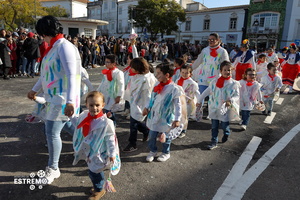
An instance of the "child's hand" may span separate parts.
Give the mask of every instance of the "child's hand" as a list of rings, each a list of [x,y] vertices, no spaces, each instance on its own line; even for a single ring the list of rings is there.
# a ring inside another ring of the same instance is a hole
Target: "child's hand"
[[[28,91],[27,97],[32,100],[34,100],[37,93],[38,92],[36,92],[32,90],[29,92]]]
[[[226,108],[227,107],[231,106],[231,101],[229,100],[228,99],[225,103]]]
[[[142,113],[143,117],[144,116],[148,115],[149,111],[147,108],[144,108],[144,109]]]
[[[74,106],[74,105],[70,103],[67,103],[65,108],[64,113],[66,116],[71,117],[74,113],[74,109],[75,111]]]
[[[112,113],[111,112],[107,112],[106,114],[108,118],[111,118],[112,117]]]
[[[120,102],[121,98],[122,97],[118,96],[115,98],[115,103],[118,104]]]
[[[180,126],[180,122],[179,121],[175,121],[172,123],[172,127],[179,127]]]
[[[114,163],[115,157],[110,157],[109,160],[110,158],[110,162]]]
[[[275,92],[277,92],[281,89],[278,88],[276,88]]]

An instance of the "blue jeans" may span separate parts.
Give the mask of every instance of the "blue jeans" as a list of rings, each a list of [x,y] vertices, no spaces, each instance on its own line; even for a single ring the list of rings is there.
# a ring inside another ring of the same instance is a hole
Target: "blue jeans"
[[[266,111],[271,112],[272,112],[273,106],[273,102],[274,102],[272,97],[270,97],[265,99],[264,98],[264,102],[266,109]]]
[[[141,132],[145,135],[143,136],[148,136],[149,132],[149,130],[146,125],[145,123],[138,121],[131,117],[130,118],[130,135],[129,140],[130,144],[133,144],[131,145],[136,146],[137,138],[137,134],[139,130]]]
[[[26,71],[27,62],[27,58],[24,56],[20,57],[22,58],[22,66],[20,70],[22,74],[25,74],[27,70]]]
[[[29,75],[34,76],[35,65],[36,63],[36,59],[31,59],[27,58],[27,63],[26,68],[27,74],[31,74]]]
[[[156,144],[157,140],[157,135],[158,137],[159,132],[150,130],[149,135],[148,145],[151,152],[157,152],[157,148]],[[170,139],[166,137],[166,139],[165,143],[162,144],[163,147],[162,152],[166,154],[170,153],[170,149],[171,141]]]
[[[45,130],[48,148],[49,157],[48,162],[48,166],[53,169],[57,169],[60,155],[62,147],[62,143],[61,136],[60,137],[61,130],[64,130],[73,135],[74,131],[75,130],[70,121],[54,121],[46,120],[45,123]]]
[[[93,172],[89,170],[89,176],[93,184],[93,185],[95,192],[100,192],[103,188],[103,187],[105,180],[104,172],[102,171],[99,173],[93,173]]]
[[[201,95],[203,92],[204,91],[209,87],[205,85],[198,85],[199,91]],[[203,99],[202,104],[204,104],[204,100],[206,99]]]
[[[241,110],[242,120],[242,125],[248,125],[250,118],[250,112],[252,111],[248,110]]]
[[[213,144],[217,144],[218,142],[218,133],[219,125],[220,121],[215,119],[210,120],[212,121],[212,136],[211,141]],[[230,134],[229,122],[225,122],[221,121],[221,126],[223,130],[224,134],[225,135],[229,136]]]

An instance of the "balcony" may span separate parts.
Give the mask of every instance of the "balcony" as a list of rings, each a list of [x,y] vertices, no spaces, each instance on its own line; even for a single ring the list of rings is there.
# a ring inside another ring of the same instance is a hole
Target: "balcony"
[[[257,27],[250,27],[252,28],[248,28],[247,32],[249,33],[247,34],[279,34],[279,28],[273,28]]]

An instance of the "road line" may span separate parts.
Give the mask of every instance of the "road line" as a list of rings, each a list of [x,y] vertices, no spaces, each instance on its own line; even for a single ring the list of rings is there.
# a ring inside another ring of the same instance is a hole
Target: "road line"
[[[285,98],[279,98],[276,102],[276,104],[281,105],[284,99]]]
[[[289,87],[288,87],[282,92],[285,94],[287,94],[289,90]]]
[[[267,116],[264,122],[264,123],[269,124],[271,124],[276,114],[275,112],[271,112],[271,116]]]
[[[241,178],[244,173],[254,154],[262,140],[260,137],[258,137],[254,136],[245,149],[243,153],[233,167],[225,180],[218,190],[213,199],[214,200],[222,200],[223,197],[229,192],[236,182],[237,180]]]
[[[247,171],[235,184],[222,200],[241,200],[245,193],[248,189],[254,182],[259,176],[269,165],[273,160],[287,145],[300,131],[300,124],[298,124],[298,125],[294,127],[287,133],[274,145],[248,170]]]

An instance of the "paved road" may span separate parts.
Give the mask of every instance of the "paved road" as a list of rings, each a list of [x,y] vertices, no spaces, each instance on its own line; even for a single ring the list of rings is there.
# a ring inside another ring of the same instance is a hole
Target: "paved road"
[[[148,153],[147,144],[141,141],[143,135],[139,135],[138,151],[131,153],[121,153],[122,165],[121,171],[116,177],[112,177],[112,181],[117,191],[116,193],[109,193],[102,199],[121,200],[152,200],[161,199],[165,200],[176,199],[208,200],[213,198],[234,165],[240,157],[253,136],[261,137],[262,141],[250,162],[247,169],[254,165],[274,144],[296,125],[300,123],[300,94],[282,94],[283,101],[281,105],[274,105],[275,117],[270,125],[263,123],[266,118],[257,111],[252,112],[250,125],[246,131],[241,132],[238,123],[231,124],[232,133],[228,142],[211,151],[205,149],[210,140],[210,121],[204,120],[200,123],[190,122],[186,137],[172,142],[170,160],[164,163],[155,162],[146,164],[145,158]],[[30,190],[28,185],[14,184],[14,177],[26,176],[44,169],[47,163],[47,151],[45,137],[43,131],[43,124],[29,124],[24,122],[24,117],[32,111],[34,103],[25,97],[37,79],[21,77],[8,81],[0,80],[0,168],[0,199],[23,199],[27,200],[54,199],[87,199],[87,193],[92,186],[87,175],[86,163],[82,162],[75,166],[71,166],[73,161],[71,136],[62,132],[63,148],[60,163],[61,177],[51,185],[38,189]],[[243,197],[244,200],[292,200],[299,199],[300,191],[300,161],[299,157],[300,153],[300,137],[298,133],[289,144],[284,148],[258,177],[245,193]],[[119,115],[118,120],[117,133],[121,149],[126,146],[129,133],[129,124],[127,120]],[[102,68],[88,70],[92,82],[95,87],[100,83],[101,77],[100,72]]]

